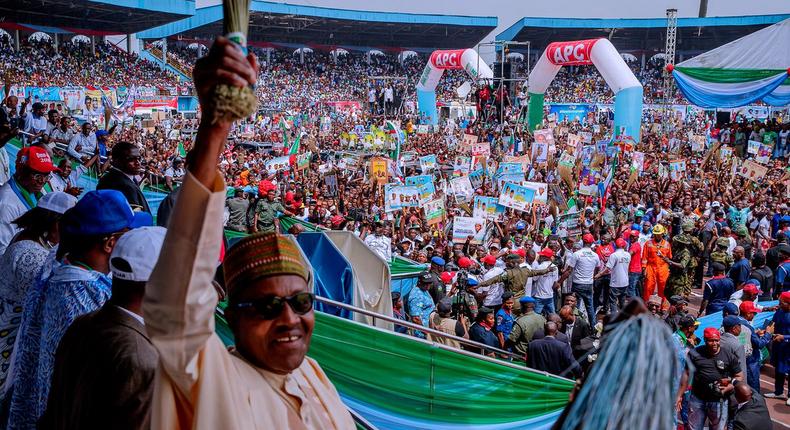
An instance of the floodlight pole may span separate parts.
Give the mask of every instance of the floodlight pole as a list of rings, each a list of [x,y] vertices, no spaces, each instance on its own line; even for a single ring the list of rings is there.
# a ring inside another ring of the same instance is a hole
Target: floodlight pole
[[[667,122],[668,118],[667,113],[668,105],[673,101],[672,94],[673,96],[674,83],[672,74],[669,70],[670,66],[674,66],[675,61],[676,43],[677,19],[677,9],[666,9],[667,21],[667,28],[665,46],[665,66],[663,72],[664,79],[663,86],[663,97],[664,111],[662,114],[662,120]],[[663,123],[661,129],[664,135],[664,128]]]

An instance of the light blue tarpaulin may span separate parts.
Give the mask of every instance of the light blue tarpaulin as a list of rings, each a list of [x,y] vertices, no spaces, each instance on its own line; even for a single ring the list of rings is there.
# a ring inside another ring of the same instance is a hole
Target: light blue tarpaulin
[[[711,327],[719,329],[722,325],[722,311],[709,315],[705,315],[697,320],[701,323],[694,334],[700,339],[704,339],[703,333],[705,328]],[[775,312],[761,312],[756,314],[751,324],[755,328],[764,328],[769,323]],[[764,307],[777,306],[779,302],[777,301],[758,302],[758,304]]]
[[[352,305],[354,293],[354,277],[351,265],[333,243],[322,232],[304,232],[295,237],[314,270],[314,286],[316,295],[347,304]],[[352,319],[352,312],[337,307],[317,302],[316,307],[319,311],[344,318]]]

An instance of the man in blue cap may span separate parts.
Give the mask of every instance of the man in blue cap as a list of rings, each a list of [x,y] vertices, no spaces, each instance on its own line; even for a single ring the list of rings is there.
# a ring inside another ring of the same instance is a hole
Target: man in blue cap
[[[528,345],[536,331],[543,328],[546,321],[543,316],[534,312],[536,303],[535,299],[529,296],[525,296],[518,299],[521,306],[521,315],[516,319],[511,332],[508,338],[508,345],[512,345],[515,351],[520,354],[526,354],[528,349]]]
[[[52,271],[43,275],[42,281],[30,288],[25,301],[22,323],[19,329],[16,354],[9,373],[11,395],[8,428],[35,428],[38,419],[44,411],[51,381],[55,352],[62,337],[72,322],[79,316],[99,309],[111,296],[110,264],[109,260],[116,242],[125,232],[135,227],[151,224],[151,215],[133,212],[123,193],[113,190],[90,191],[72,208],[66,212],[61,220],[61,239],[57,257],[61,262],[55,262]]]
[[[428,273],[423,272],[418,279],[417,288],[414,288],[410,291],[408,299],[408,312],[411,318],[411,322],[427,327],[429,326],[430,318],[431,313],[435,311],[435,303],[428,291],[432,285],[433,277]],[[426,334],[420,331],[414,331],[415,337],[425,338]]]
[[[440,276],[442,271],[444,270],[445,262],[441,257],[435,256],[431,258],[430,270],[429,273],[432,279],[432,283],[428,291],[435,303],[439,303],[446,295],[446,287],[441,281]]]

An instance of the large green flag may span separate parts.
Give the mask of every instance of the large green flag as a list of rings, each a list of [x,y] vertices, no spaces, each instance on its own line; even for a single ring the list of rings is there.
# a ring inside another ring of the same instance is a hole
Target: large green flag
[[[179,142],[178,145],[177,150],[179,157],[184,158],[186,157],[186,151],[184,147],[182,142]]]
[[[293,143],[290,147],[288,154],[293,155],[298,154],[301,138],[302,137],[301,133],[299,133]]]

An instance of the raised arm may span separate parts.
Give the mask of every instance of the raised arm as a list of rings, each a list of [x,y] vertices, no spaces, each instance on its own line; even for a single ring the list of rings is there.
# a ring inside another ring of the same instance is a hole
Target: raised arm
[[[147,286],[143,306],[146,328],[153,343],[159,352],[161,365],[182,393],[188,394],[199,374],[199,355],[214,332],[214,311],[218,297],[212,284],[220,253],[225,185],[216,168],[217,160],[224,147],[231,123],[201,121],[194,148],[195,153],[174,208],[161,254]],[[221,83],[239,86],[254,82],[258,64],[252,56],[246,58],[224,38],[218,38],[208,56],[198,61],[194,71],[194,79],[205,118],[211,118],[210,106],[206,102],[216,84]]]

